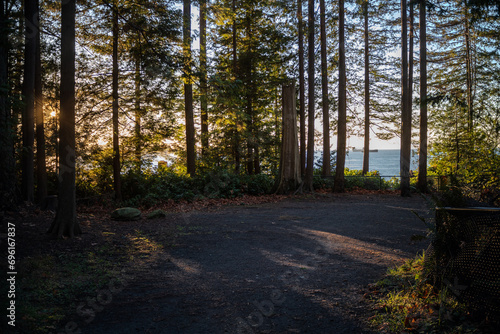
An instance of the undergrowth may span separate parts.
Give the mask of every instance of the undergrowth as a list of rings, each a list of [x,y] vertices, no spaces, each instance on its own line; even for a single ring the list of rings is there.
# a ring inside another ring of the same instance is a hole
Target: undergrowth
[[[370,286],[370,292],[366,295],[371,301],[375,314],[369,319],[371,326],[381,333],[436,333],[451,334],[492,333],[484,323],[478,323],[473,321],[465,305],[459,302],[447,286],[437,287],[432,285],[424,260],[426,255],[421,255],[404,263],[400,266],[389,270],[383,279]]]

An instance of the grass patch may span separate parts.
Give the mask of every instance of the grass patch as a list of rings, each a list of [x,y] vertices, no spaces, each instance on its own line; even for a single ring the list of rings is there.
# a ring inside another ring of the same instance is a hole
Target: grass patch
[[[383,279],[370,286],[370,291],[367,295],[371,300],[375,313],[369,320],[372,327],[382,333],[441,333],[445,334],[458,333],[490,333],[487,324],[474,322],[471,318],[466,306],[458,301],[447,287],[438,288],[432,285],[425,268],[424,255],[409,260],[400,266],[389,270]]]
[[[94,293],[106,285],[112,277],[116,276],[115,264],[104,255],[105,249],[79,254],[63,254],[59,256],[47,255],[40,255],[22,260],[19,267],[23,269],[18,274],[19,284],[19,291],[18,295],[20,320],[16,326],[21,332],[32,333],[44,333],[56,330],[57,325],[69,312],[73,312],[76,308],[76,302],[80,297]]]
[[[100,232],[104,238],[82,248],[71,249],[61,253],[57,252],[50,252],[24,258],[19,261],[17,301],[17,313],[20,318],[16,322],[16,329],[21,333],[55,333],[73,319],[82,324],[91,317],[91,310],[87,300],[99,298],[99,292],[106,291],[102,296],[107,298],[117,291],[109,293],[111,287],[120,286],[123,276],[124,269],[133,265],[134,269],[144,261],[154,259],[154,255],[172,240],[173,234],[166,231],[160,236],[137,229],[133,232],[121,235],[113,232]],[[104,308],[108,302],[104,301],[96,313]],[[87,314],[83,315],[79,309],[83,305]]]

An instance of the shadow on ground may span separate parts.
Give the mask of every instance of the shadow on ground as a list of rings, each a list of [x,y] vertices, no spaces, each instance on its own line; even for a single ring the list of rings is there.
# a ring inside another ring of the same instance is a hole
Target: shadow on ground
[[[124,290],[112,296],[112,301],[105,305],[87,325],[79,319],[82,333],[285,333],[372,333],[365,320],[370,316],[362,291],[364,287],[380,278],[389,267],[399,263],[425,248],[428,242],[411,243],[411,235],[426,235],[426,225],[416,216],[430,217],[429,207],[423,197],[402,198],[396,195],[339,195],[319,200],[289,199],[282,202],[262,205],[229,207],[217,212],[192,212],[177,215],[178,228],[181,232],[175,247],[165,249],[146,268],[129,270]]]

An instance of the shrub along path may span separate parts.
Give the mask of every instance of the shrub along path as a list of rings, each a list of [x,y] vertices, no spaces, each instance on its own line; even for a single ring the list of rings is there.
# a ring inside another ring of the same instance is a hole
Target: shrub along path
[[[275,203],[227,207],[214,213],[206,210],[170,215],[165,220],[176,221],[178,236],[173,247],[164,247],[142,264],[128,269],[126,275],[114,283],[113,287],[97,295],[95,318],[89,317],[91,306],[80,307],[79,315],[90,322],[81,328],[83,333],[342,333],[371,333],[366,320],[370,316],[367,303],[363,298],[366,286],[380,278],[389,267],[402,262],[427,246],[428,241],[413,243],[411,236],[426,234],[426,226],[412,211],[429,218],[431,213],[427,202],[418,195],[406,199],[394,194],[344,194],[312,199],[288,199]]]

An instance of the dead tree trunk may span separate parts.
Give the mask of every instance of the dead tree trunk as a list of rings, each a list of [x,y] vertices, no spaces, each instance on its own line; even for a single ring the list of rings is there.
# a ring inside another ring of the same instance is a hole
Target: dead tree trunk
[[[295,88],[294,84],[283,85],[282,104],[283,107],[282,112],[283,131],[282,132],[282,146],[281,153],[279,174],[275,184],[275,193],[282,194],[288,193],[297,189],[301,182],[301,176],[300,157],[298,143],[296,103]]]

